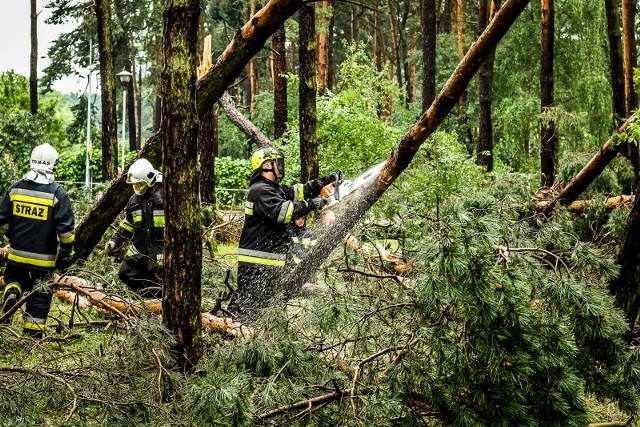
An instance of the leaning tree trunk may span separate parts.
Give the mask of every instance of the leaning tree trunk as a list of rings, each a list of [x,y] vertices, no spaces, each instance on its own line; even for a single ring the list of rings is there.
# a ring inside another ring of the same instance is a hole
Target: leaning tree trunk
[[[611,79],[612,93],[613,111],[614,115],[612,123],[616,128],[620,119],[627,116],[625,106],[625,83],[623,51],[621,29],[621,21],[619,12],[620,8],[620,0],[605,0],[605,8],[607,19],[607,32],[609,44],[610,71]]]
[[[299,48],[300,52],[299,71],[300,82],[299,89],[300,109],[299,113],[300,131],[300,142],[301,178],[302,182],[319,177],[318,152],[316,133],[316,102],[317,90],[315,22],[315,10],[313,5],[306,5],[301,8],[299,14]]]
[[[422,94],[422,110],[426,111],[429,107],[435,98],[436,92],[436,83],[435,79],[436,65],[436,14],[435,10],[436,4],[436,0],[422,0],[421,24],[423,36],[422,63],[423,67]]]
[[[175,334],[177,339],[174,351],[179,367],[184,371],[191,371],[202,355],[202,321],[200,313],[202,258],[202,236],[199,199],[198,132],[198,120],[195,105],[196,95],[197,39],[200,9],[199,0],[171,0],[164,12],[164,65],[162,77],[163,113],[162,135],[164,167],[163,172],[164,178],[163,182],[165,197],[165,258],[163,292],[163,323]]]
[[[30,5],[30,18],[31,40],[30,63],[30,91],[29,89],[30,97],[30,111],[33,116],[38,113],[38,87],[37,69],[38,47],[37,15],[37,9],[36,0],[31,0]]]
[[[622,0],[622,18],[624,49],[624,65],[625,87],[625,107],[626,117],[630,116],[637,107],[638,102],[633,80],[633,70],[636,66],[637,56],[637,50],[635,42],[635,21],[637,0]],[[633,165],[635,178],[634,187],[638,187],[640,175],[640,162],[638,148],[637,144],[627,144],[627,155]]]
[[[117,134],[116,105],[115,99],[116,95],[115,76],[113,57],[110,0],[95,0],[99,50],[102,117],[101,125],[102,133],[101,142],[102,154],[102,177],[105,182],[112,180],[117,176],[118,164],[117,147],[118,149]],[[88,256],[87,252],[83,257]],[[122,209],[121,205],[118,211]]]
[[[508,0],[496,15],[491,24],[471,47],[430,107],[402,138],[378,177],[371,185],[354,195],[351,202],[346,207],[348,214],[338,216],[331,227],[331,233],[324,233],[301,262],[286,277],[282,277],[274,286],[290,295],[295,294],[302,284],[306,282],[346,234],[410,164],[415,154],[427,138],[432,135],[451,110],[483,62],[492,51],[526,6],[530,0]]]
[[[217,102],[228,87],[239,76],[248,60],[260,51],[269,37],[290,17],[302,6],[304,0],[272,0],[255,15],[253,20],[247,23],[235,34],[232,40],[208,73],[197,82],[197,109],[199,114],[203,114]],[[95,204],[79,223],[76,229],[76,243],[73,261],[85,260],[124,207],[132,193],[130,185],[126,184],[126,176],[121,175]],[[162,147],[159,134],[155,133],[147,142],[135,159],[146,158],[153,164],[160,164],[162,159]]]
[[[542,38],[540,79],[541,85],[541,108],[543,115],[541,121],[541,145],[540,149],[541,169],[541,187],[552,187],[555,181],[557,138],[554,121],[549,117],[544,117],[545,114],[549,113],[554,103],[554,97],[553,93],[554,87],[553,65],[554,57],[554,0],[542,0]]]
[[[286,130],[288,118],[287,93],[287,82],[285,76],[287,71],[286,62],[286,40],[285,27],[281,26],[273,35],[272,42],[274,77],[273,89],[274,91],[274,139],[282,138]]]

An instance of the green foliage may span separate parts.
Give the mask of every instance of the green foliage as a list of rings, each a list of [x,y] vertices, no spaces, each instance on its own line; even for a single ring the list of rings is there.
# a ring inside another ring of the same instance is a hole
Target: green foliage
[[[229,189],[243,189],[248,188],[251,172],[251,167],[250,160],[246,159],[235,159],[228,157],[217,157],[215,163],[215,182],[216,188]],[[218,191],[216,195],[216,199],[221,206],[238,206],[246,197],[244,192],[240,192]]]

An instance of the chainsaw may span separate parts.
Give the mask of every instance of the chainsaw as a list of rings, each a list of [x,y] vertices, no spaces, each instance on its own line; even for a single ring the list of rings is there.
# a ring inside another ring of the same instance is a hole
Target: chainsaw
[[[337,203],[343,200],[360,188],[374,180],[379,174],[386,163],[386,160],[369,169],[357,177],[353,180],[344,180],[343,173],[338,171],[338,178],[336,182],[327,185],[321,190],[321,195],[328,198],[329,202],[325,209],[330,208]]]

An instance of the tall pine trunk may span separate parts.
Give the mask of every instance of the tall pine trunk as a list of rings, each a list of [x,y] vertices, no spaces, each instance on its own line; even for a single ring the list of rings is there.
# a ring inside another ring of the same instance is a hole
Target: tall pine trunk
[[[38,112],[38,85],[37,70],[38,48],[37,9],[36,0],[30,0],[30,39],[31,43],[30,60],[30,77],[29,81],[30,105],[30,111],[32,115],[36,115]]]
[[[436,82],[435,78],[436,68],[436,13],[435,9],[436,5],[436,0],[421,0],[422,4],[421,13],[421,24],[423,36],[422,57],[423,72],[422,89],[422,110],[426,111],[434,100],[436,93]]]
[[[117,136],[116,101],[116,87],[113,57],[113,50],[110,0],[95,0],[98,37],[100,69],[102,120],[101,124],[102,136],[102,173],[103,181],[109,181],[117,177],[118,165],[118,158],[117,151],[118,147]]]
[[[451,15],[453,7],[453,5],[457,0],[444,0],[444,7],[440,21],[440,29],[442,33],[451,33],[452,29]]]
[[[198,198],[199,191],[198,142],[198,122],[196,108],[196,96],[197,38],[200,9],[199,0],[172,0],[166,7],[164,14],[164,39],[163,44],[165,61],[162,74],[163,120],[162,127],[165,204],[165,255],[163,305],[163,324],[176,335],[175,354],[179,368],[183,371],[191,371],[202,355],[202,339],[200,305],[201,298],[202,244],[200,209]]]
[[[200,158],[200,196],[202,202],[211,204],[215,203],[215,158],[217,157],[218,143],[218,111],[214,108],[212,108],[199,118],[198,146]]]
[[[300,7],[299,18],[299,43],[300,57],[299,66],[300,86],[299,90],[300,106],[299,116],[300,132],[301,178],[303,182],[308,180],[317,178],[319,173],[319,166],[316,130],[316,103],[317,89],[315,16],[315,8],[312,4]]]
[[[637,2],[636,0],[622,0],[622,19],[624,50],[624,64],[625,86],[625,113],[628,118],[638,106],[637,94],[635,93],[633,79],[633,68],[636,67],[637,59],[637,48],[635,42],[635,21]],[[627,149],[627,154],[633,166],[635,180],[634,187],[638,187],[640,174],[640,164],[638,146],[635,144],[628,144]]]
[[[329,68],[329,26],[331,10],[329,0],[324,0],[319,4],[318,23],[318,93],[322,95],[326,90],[328,86]]]
[[[541,169],[541,187],[552,187],[555,181],[556,167],[557,134],[556,136],[555,124],[551,118],[545,116],[553,106],[554,102],[554,78],[553,74],[554,52],[554,0],[542,0],[542,28],[541,69],[540,73],[541,91],[541,110],[543,114],[541,121],[541,145],[540,149]]]
[[[287,71],[286,58],[286,40],[285,27],[281,26],[273,35],[272,40],[273,71],[274,77],[273,76],[274,104],[274,139],[281,138],[286,130],[288,117],[287,82],[284,75]]]
[[[129,144],[129,151],[136,151],[140,148],[137,138],[137,119],[136,96],[136,90],[137,84],[136,71],[134,63],[132,59],[129,66],[124,66],[126,70],[132,73],[131,80],[128,86],[126,95],[127,109],[127,120]]]
[[[403,88],[402,69],[400,53],[400,43],[398,33],[397,22],[394,9],[392,6],[391,0],[387,0],[387,8],[391,30],[392,38],[392,44],[394,59],[395,68],[398,87]]]
[[[479,104],[480,104],[479,127],[476,164],[484,167],[486,171],[490,172],[493,168],[493,138],[492,115],[492,94],[493,72],[495,53],[493,50],[481,66],[478,72]],[[478,36],[483,33],[488,23],[488,7],[487,2],[492,0],[478,0]],[[491,18],[495,14],[492,9]]]
[[[609,45],[610,73],[611,79],[613,111],[614,115],[612,125],[616,128],[621,118],[626,117],[625,98],[625,85],[624,62],[623,48],[621,30],[620,5],[620,0],[605,0],[605,8],[607,20],[607,33]]]

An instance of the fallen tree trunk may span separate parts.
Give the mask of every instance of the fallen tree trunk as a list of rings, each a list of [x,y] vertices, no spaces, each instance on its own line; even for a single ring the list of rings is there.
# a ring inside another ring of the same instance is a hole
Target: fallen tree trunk
[[[394,181],[408,166],[421,145],[437,128],[451,110],[485,59],[489,55],[526,6],[530,0],[508,0],[482,34],[472,45],[430,107],[403,137],[389,159],[378,177],[371,185],[355,194],[348,206],[349,215],[339,215],[331,228],[331,233],[324,233],[307,255],[295,268],[293,272],[280,279],[276,286],[290,296],[295,294],[299,289],[301,284],[307,282],[326,257],[365,213],[380,197]]]
[[[212,108],[229,86],[240,74],[248,61],[261,50],[268,38],[290,17],[302,6],[304,0],[271,0],[240,29],[209,71],[197,82],[197,114],[203,114]],[[132,193],[132,189],[126,183],[126,174],[122,173],[82,219],[76,228],[76,243],[75,254],[72,261],[86,260],[104,233],[122,210]],[[162,151],[160,134],[156,133],[152,136],[134,159],[145,158],[156,166],[161,165]]]
[[[628,144],[618,142],[618,135],[626,130],[635,119],[637,115],[633,114],[618,128],[616,132],[603,146],[582,169],[561,191],[555,199],[551,200],[545,200],[544,197],[532,200],[532,208],[539,212],[550,213],[558,202],[563,205],[568,205],[575,201],[586,189],[602,172],[605,168]]]
[[[229,120],[254,142],[261,147],[269,147],[273,144],[265,134],[239,111],[237,109],[233,99],[228,92],[225,92],[220,99],[219,103]]]

